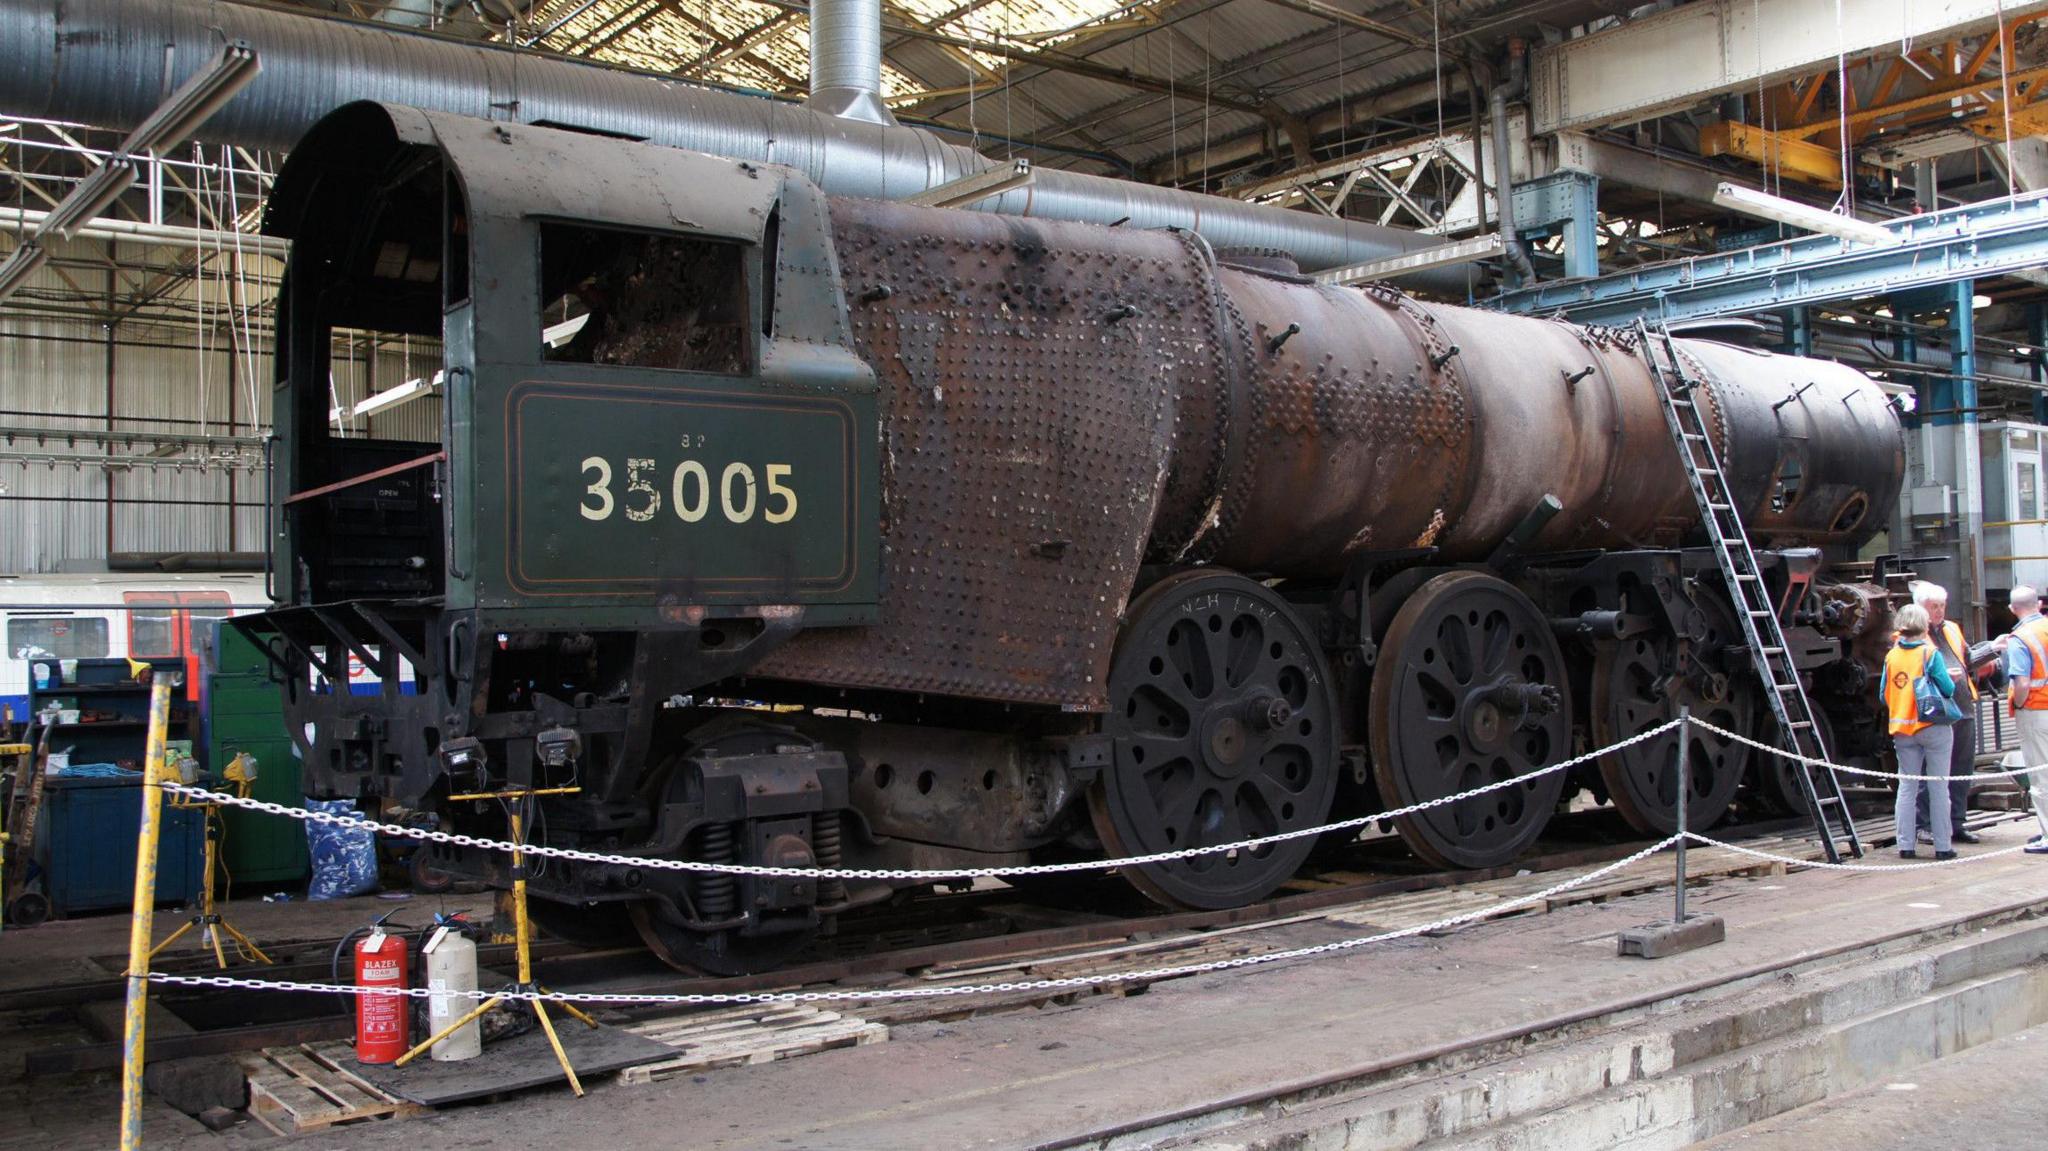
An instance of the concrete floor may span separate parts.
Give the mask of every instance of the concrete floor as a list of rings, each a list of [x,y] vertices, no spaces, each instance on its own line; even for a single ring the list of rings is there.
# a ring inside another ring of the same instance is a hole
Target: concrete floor
[[[1668,894],[1583,905],[1292,964],[1171,981],[1133,998],[1091,998],[1073,1006],[898,1028],[890,1042],[642,1086],[600,1083],[580,1102],[558,1088],[401,1122],[371,1124],[305,1140],[321,1147],[490,1147],[509,1145],[622,1148],[1026,1148],[1054,1145],[1283,1086],[1370,1073],[1481,1039],[1680,996],[1690,990],[1772,975],[1788,962],[1893,939],[1893,950],[1985,914],[2048,903],[2048,861],[2015,854],[1975,865],[1911,867],[1877,876],[1824,873],[1722,881],[1696,893],[1694,908],[1720,914],[1729,924],[1726,944],[1654,963],[1614,957],[1614,932],[1668,913]],[[0,1110],[16,1105],[15,1122],[0,1129],[0,1147],[106,1146],[114,1125],[114,1084],[104,1078],[6,1085]],[[160,1116],[149,1146],[227,1148],[271,1144],[273,1136],[248,1126],[215,1136],[172,1116]],[[1986,1110],[1964,1143],[1983,1148],[2030,1145],[2042,1127],[2037,1112]],[[0,957],[61,962],[57,934],[0,935]],[[54,925],[97,952],[121,936],[116,923]],[[1311,922],[1291,928],[1290,943],[1359,932]],[[307,905],[270,905],[281,922],[273,930],[251,912],[245,922],[261,939]],[[2027,833],[2021,824],[1991,829],[1986,848],[2017,844]],[[1937,1105],[1936,1068],[1917,1076],[1920,1107]],[[364,908],[320,912],[345,926],[367,918]],[[0,963],[7,982],[36,977],[17,963]],[[0,1048],[37,1038],[20,1030]]]
[[[2041,1146],[2048,1131],[2048,1027],[2039,1027],[1973,1048],[1877,1086],[1825,1100],[1697,1145],[1704,1151],[1920,1151],[1942,1148],[1966,1148],[1972,1151],[2014,1151]]]

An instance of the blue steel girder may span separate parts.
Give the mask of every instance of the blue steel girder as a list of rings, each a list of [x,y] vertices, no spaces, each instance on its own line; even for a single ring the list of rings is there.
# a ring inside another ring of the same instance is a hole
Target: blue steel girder
[[[1620,326],[1638,319],[1672,322],[1851,299],[2048,268],[2048,191],[1895,221],[1886,225],[1901,241],[1895,245],[1873,246],[1824,235],[1805,236],[1774,244],[1641,267],[1596,278],[1538,284],[1478,302],[1479,306],[1521,314],[1558,315],[1583,323]]]
[[[1513,185],[1513,202],[1517,227],[1524,232],[1555,231],[1563,235],[1566,275],[1572,277],[1590,277],[1598,274],[1597,176],[1567,169]]]

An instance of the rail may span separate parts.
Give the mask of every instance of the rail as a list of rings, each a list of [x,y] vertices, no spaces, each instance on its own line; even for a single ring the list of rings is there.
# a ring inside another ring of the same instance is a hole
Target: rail
[[[1865,874],[1974,863],[2024,852],[2024,844],[1932,862],[1877,864],[1830,862],[1774,853],[1684,828],[1611,862],[1538,890],[1422,923],[1312,945],[1208,961],[1069,976],[963,985],[686,993],[555,991],[529,984],[508,989],[439,990],[423,987],[361,987],[334,983],[152,972],[140,963],[129,972],[131,984],[416,999],[502,1000],[613,1006],[787,1004],[927,999],[1041,991],[1056,992],[1246,969],[1349,952],[1372,945],[1448,930],[1545,901],[1613,874],[1669,848],[1676,849],[1675,888],[1681,923],[1686,873],[1683,850],[1689,842],[1795,868]],[[791,868],[654,859],[512,843],[297,809],[165,780],[151,764],[144,785],[174,796],[401,837],[563,859],[729,874],[863,878],[951,879],[1101,870],[1255,847],[1292,838],[1362,827],[1379,820],[1469,799],[1500,787],[1526,781],[1527,776],[1315,828],[1177,851],[1061,864],[945,869]],[[1538,775],[1561,771],[1677,728],[1682,733],[1694,726],[1768,753],[1867,776],[1906,781],[1952,778],[1854,768],[1798,755],[1682,713],[1677,718],[1609,746],[1539,769]],[[138,867],[136,907],[153,905],[153,874]],[[2027,775],[2048,765],[2033,765],[2009,771],[1974,773],[1953,778],[1990,779]],[[129,1052],[133,1073],[140,1075],[140,1044]],[[153,846],[146,825],[144,851]]]

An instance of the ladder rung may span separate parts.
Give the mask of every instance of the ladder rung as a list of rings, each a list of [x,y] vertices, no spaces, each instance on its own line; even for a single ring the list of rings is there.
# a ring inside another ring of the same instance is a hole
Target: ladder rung
[[[1733,511],[1733,505],[1725,503],[1717,503],[1709,502],[1710,509],[1716,511]]]
[[[1771,617],[1773,612],[1766,610],[1753,610],[1748,611],[1748,615],[1753,618]]]
[[[1799,689],[1799,685],[1795,683],[1791,684],[1775,684],[1776,691],[1783,692],[1793,691]]]
[[[1782,647],[1765,647],[1760,650],[1766,656],[1783,654],[1786,650]]]
[[[1685,439],[1689,441],[1705,442],[1709,439],[1705,434],[1686,433],[1682,433]]]
[[[1703,475],[1720,475],[1720,470],[1711,468],[1698,468],[1697,471]]]
[[[1792,730],[1812,729],[1814,725],[1810,722],[1806,721],[1794,721],[1788,725]]]

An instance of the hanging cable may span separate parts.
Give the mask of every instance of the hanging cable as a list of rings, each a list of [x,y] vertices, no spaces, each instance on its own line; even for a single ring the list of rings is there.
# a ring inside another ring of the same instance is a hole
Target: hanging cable
[[[1758,128],[1766,133],[1766,139],[1773,139],[1777,120],[1774,109],[1767,103],[1762,41],[1761,0],[1752,0],[1752,26],[1755,51],[1755,68],[1757,83],[1757,100],[1756,119]],[[1767,149],[1763,167],[1763,186],[1767,191],[1772,189],[1772,168],[1779,154],[1777,148]],[[1782,224],[1779,238],[1783,238]]]
[[[1447,203],[1445,165],[1440,162],[1445,132],[1444,104],[1445,100],[1442,66],[1442,39],[1440,22],[1441,0],[1433,0],[1431,12],[1432,24],[1433,81],[1435,96],[1436,128],[1436,149],[1428,158],[1418,157],[1417,163],[1433,163],[1436,168],[1438,205]],[[1505,157],[1499,157],[1503,172],[1512,171]],[[1425,228],[1435,221],[1424,221]],[[1475,152],[1479,145],[1475,139]]]
[[[1203,43],[1204,65],[1202,136],[1202,164],[1203,172],[1201,190],[1206,194],[1210,189],[1210,131],[1213,106],[1212,101],[1213,57],[1212,51],[1214,7],[1206,15],[1207,21]]]
[[[238,191],[235,186],[235,172],[232,147],[223,145],[225,166],[224,179],[230,223],[233,229],[233,266],[222,278],[234,288],[228,297],[228,317],[231,327],[238,333],[237,346],[230,354],[238,356],[242,366],[242,382],[247,391],[248,411],[254,421],[259,395],[257,390],[254,352],[252,343],[254,332],[248,318],[246,305],[238,307],[237,301],[246,301],[249,295],[246,274],[247,254],[243,245]]]
[[[1176,89],[1176,64],[1174,56],[1175,35],[1169,27],[1166,37],[1168,60],[1167,72],[1169,113],[1169,138],[1172,169],[1177,174],[1181,171],[1178,145],[1177,112],[1178,103]]]
[[[1350,123],[1347,104],[1348,72],[1344,40],[1344,23],[1340,21],[1335,24],[1335,42],[1337,61],[1339,128],[1338,155],[1345,155],[1349,153]],[[1305,141],[1303,146],[1312,148],[1312,142]]]
[[[2002,116],[2005,153],[2005,170],[2009,199],[2018,195],[2016,179],[2011,105],[2013,95],[2010,83],[2010,57],[2014,43],[2013,28],[2008,25],[2004,17],[2003,0],[1997,0],[1997,29],[2000,76],[2000,108]]]
[[[1835,0],[1835,10],[1837,34],[1837,91],[1839,148],[1842,184],[1842,193],[1838,202],[1842,215],[1851,218],[1855,217],[1854,191],[1850,155],[1851,146],[1847,116],[1850,93],[1847,80],[1844,11],[1843,0]]]

